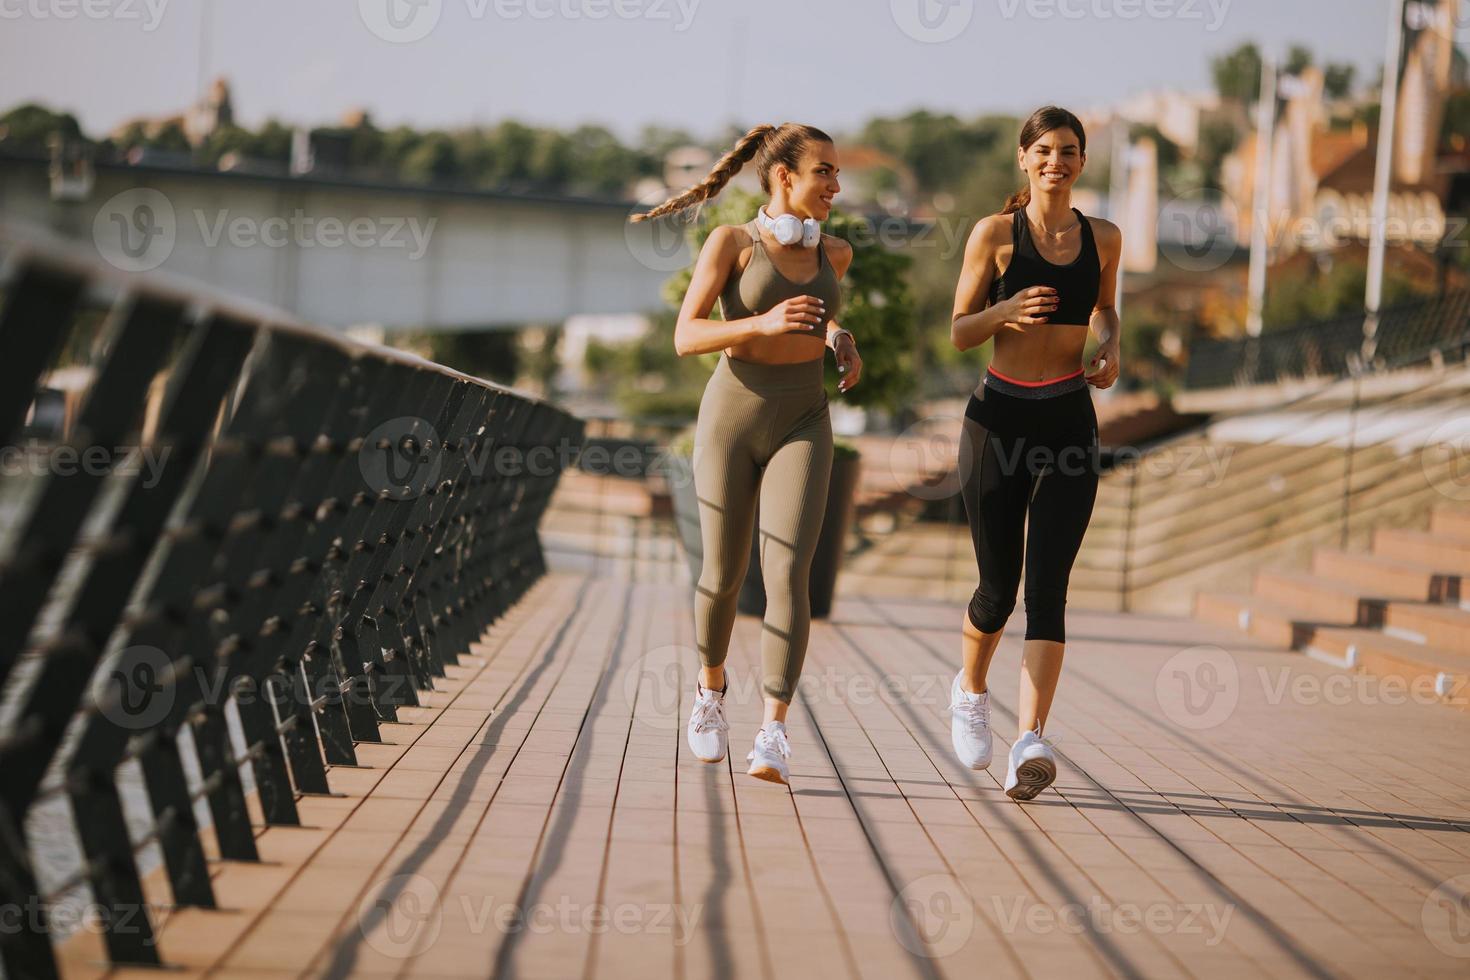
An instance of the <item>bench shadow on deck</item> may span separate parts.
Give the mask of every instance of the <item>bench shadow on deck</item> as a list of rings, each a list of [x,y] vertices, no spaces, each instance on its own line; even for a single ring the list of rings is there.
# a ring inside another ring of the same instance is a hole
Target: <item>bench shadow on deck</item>
[[[709,766],[689,757],[682,729],[696,662],[687,584],[559,570],[540,580],[426,699],[384,728],[385,744],[359,746],[360,768],[333,768],[334,796],[301,799],[302,826],[261,830],[262,864],[215,863],[221,910],[160,911],[162,956],[183,975],[618,977],[957,976],[1222,976],[1459,975],[1466,970],[1470,841],[1469,713],[1369,696],[1332,697],[1331,668],[1302,657],[1240,646],[1240,637],[1175,618],[1077,612],[1052,726],[1064,761],[1055,791],[1023,807],[1003,797],[1004,752],[1012,732],[1020,628],[1004,641],[994,671],[998,757],[987,773],[959,769],[949,748],[947,705],[960,605],[842,597],[831,620],[815,623],[799,700],[791,713],[792,788],[746,778],[742,762],[760,715],[757,672],[760,623],[741,616],[731,650],[731,761]],[[66,976],[102,975],[95,937],[81,934],[63,949]]]

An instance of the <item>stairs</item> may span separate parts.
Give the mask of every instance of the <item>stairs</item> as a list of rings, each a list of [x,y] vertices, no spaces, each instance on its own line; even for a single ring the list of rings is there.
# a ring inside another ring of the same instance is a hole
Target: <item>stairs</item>
[[[1203,591],[1195,597],[1194,616],[1201,621],[1236,628],[1262,643],[1298,650],[1324,662],[1378,678],[1385,700],[1393,690],[1417,701],[1435,701],[1470,711],[1470,598],[1463,598],[1462,580],[1470,577],[1470,508],[1438,504],[1431,510],[1428,531],[1383,527],[1373,530],[1370,553],[1319,547],[1312,553],[1309,570],[1269,567],[1256,571],[1251,592]]]

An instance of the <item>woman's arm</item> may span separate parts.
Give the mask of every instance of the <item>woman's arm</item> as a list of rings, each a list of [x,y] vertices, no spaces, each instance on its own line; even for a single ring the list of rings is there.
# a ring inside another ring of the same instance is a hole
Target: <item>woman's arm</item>
[[[838,370],[842,377],[838,384],[839,391],[845,392],[859,382],[863,363],[858,353],[853,336],[834,319],[828,321],[826,343],[833,351]],[[854,253],[851,244],[841,238],[831,238],[827,253],[837,279],[841,281],[850,267]]]
[[[967,240],[960,277],[957,284],[951,330],[951,342],[961,352],[982,345],[1004,329],[1020,329],[1022,325],[1046,322],[1045,314],[1055,307],[1055,290],[1045,286],[1031,287],[998,303],[987,305],[994,277],[997,249],[1001,243],[1000,236],[1009,236],[1009,221],[1002,216],[993,215],[978,221]]]
[[[820,321],[822,305],[815,297],[803,296],[784,301],[763,314],[730,321],[712,320],[709,315],[738,259],[743,244],[732,226],[719,226],[712,232],[701,250],[676,323],[674,339],[676,352],[681,356],[719,351],[757,337],[786,332],[813,332]]]
[[[1089,365],[1094,373],[1085,376],[1088,381],[1100,389],[1110,387],[1116,380],[1120,372],[1120,318],[1115,308],[1118,271],[1121,254],[1121,231],[1111,222],[1101,219],[1089,219],[1095,223],[1095,236],[1102,262],[1098,299],[1089,321],[1089,328],[1098,340],[1098,347]]]

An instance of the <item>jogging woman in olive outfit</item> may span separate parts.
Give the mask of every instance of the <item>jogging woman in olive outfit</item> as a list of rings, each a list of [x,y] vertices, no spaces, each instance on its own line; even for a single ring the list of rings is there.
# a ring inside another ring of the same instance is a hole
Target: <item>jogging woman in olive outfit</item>
[[[844,392],[858,382],[862,367],[852,336],[834,320],[842,299],[839,284],[853,256],[848,242],[820,233],[839,189],[837,155],[831,137],[812,127],[788,123],[751,129],[700,184],[634,220],[675,212],[713,197],[752,158],[769,201],[747,224],[716,227],[702,248],[678,318],[674,339],[679,355],[722,352],[702,397],[696,427],[692,469],[700,508],[703,565],[695,596],[696,638],[702,666],[686,735],[693,755],[711,764],[725,759],[728,739],[723,703],[726,686],[724,665],[749,554],[756,503],[759,499],[761,568],[767,597],[761,644],[766,718],[747,757],[751,776],[787,783],[790,748],[783,723],[801,671],[809,633],[809,572],[825,510],[833,447],[828,402],[823,382],[824,345],[833,349]],[[724,319],[708,318],[717,299]]]
[[[1030,185],[1009,199],[1001,213],[981,219],[969,237],[955,299],[950,339],[961,352],[994,340],[993,356],[984,378],[967,404],[959,464],[963,496],[981,577],[963,622],[963,666],[952,685],[952,742],[962,764],[976,770],[988,767],[991,755],[987,669],[1015,603],[1024,561],[1026,629],[1018,706],[1019,736],[1011,748],[1004,790],[1012,799],[1031,800],[1056,778],[1055,755],[1041,734],[1061,672],[1065,641],[1064,610],[1070,573],[1092,512],[1098,480],[1097,421],[1088,386],[1109,388],[1119,375],[1119,318],[1113,307],[1122,234],[1112,222],[1085,216],[1071,205],[1070,192],[1085,163],[1085,132],[1075,115],[1049,105],[1034,112],[1022,127],[1016,159]],[[1087,375],[1079,364],[1090,328],[1100,344]]]

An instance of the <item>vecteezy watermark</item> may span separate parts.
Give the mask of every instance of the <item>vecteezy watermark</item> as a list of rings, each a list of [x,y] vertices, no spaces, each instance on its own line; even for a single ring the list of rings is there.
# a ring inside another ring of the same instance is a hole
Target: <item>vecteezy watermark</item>
[[[1207,442],[1171,444],[1162,450],[1147,450],[1130,445],[1112,447],[1113,466],[1133,465],[1142,475],[1154,478],[1182,478],[1192,481],[1191,486],[1207,489],[1217,487],[1224,481],[1235,447],[1229,444]]]
[[[1239,669],[1234,658],[1221,647],[1210,645],[1198,645],[1179,651],[1162,665],[1155,677],[1155,696],[1160,710],[1169,720],[1183,728],[1199,730],[1215,727],[1229,718],[1238,703],[1240,691]]]
[[[419,416],[398,416],[379,423],[363,439],[358,450],[359,467],[365,483],[374,494],[396,500],[412,499],[456,475],[480,480],[488,471],[501,478],[528,477],[546,478],[575,466],[592,473],[637,477],[644,476],[644,453],[636,447],[582,446],[564,437],[555,444],[541,444],[525,447],[496,443],[494,439],[466,440],[447,446],[431,422]]]
[[[1022,931],[1038,935],[1064,934],[1129,935],[1141,933],[1204,936],[1204,946],[1214,947],[1223,940],[1235,910],[1234,904],[1184,903],[1155,902],[1151,903],[1114,902],[1095,894],[1086,902],[1070,902],[1052,905],[1017,896],[1007,900],[997,894],[991,898],[995,919],[1005,933],[1014,934]]]
[[[95,902],[45,902],[33,895],[28,901],[0,903],[0,936],[13,936],[22,933],[64,936],[83,931],[92,933],[137,936],[148,926],[146,905],[127,903],[107,905]],[[149,928],[149,934],[141,939],[147,945],[153,945],[157,939]]]
[[[89,20],[108,20],[139,23],[143,31],[152,32],[158,28],[170,0],[0,0],[0,20],[72,21],[81,18]]]
[[[1160,205],[1156,228],[1160,253],[1175,266],[1191,272],[1214,271],[1229,261],[1243,241],[1245,217],[1263,229],[1268,246],[1285,251],[1331,252],[1351,242],[1369,242],[1375,227],[1381,227],[1385,240],[1392,245],[1415,244],[1427,249],[1467,247],[1462,234],[1469,222],[1461,215],[1447,215],[1433,192],[1391,192],[1382,217],[1375,217],[1370,195],[1322,188],[1307,208],[1295,210],[1242,207],[1220,189],[1202,188],[1180,193]]]
[[[471,934],[479,935],[491,930],[507,934],[524,932],[535,935],[596,935],[611,932],[628,935],[670,936],[673,946],[683,946],[690,942],[703,912],[703,904],[621,902],[617,903],[579,902],[564,894],[555,900],[527,903],[498,901],[494,897],[461,895],[458,902]]]
[[[1462,874],[1443,881],[1426,897],[1421,909],[1421,922],[1425,935],[1438,950],[1448,956],[1460,958],[1470,958],[1470,874]]]
[[[1458,501],[1470,500],[1470,419],[1458,415],[1441,423],[1425,437],[1419,452],[1421,469],[1431,487],[1447,498]]]
[[[1336,672],[1325,675],[1297,672],[1288,667],[1282,667],[1273,672],[1264,667],[1257,667],[1257,674],[1267,704],[1274,706],[1287,701],[1300,705],[1357,705],[1446,704],[1462,706],[1470,702],[1441,676],[1419,675],[1409,679],[1400,676],[1350,672]]]
[[[113,474],[126,477],[141,477],[137,485],[146,490],[157,486],[172,450],[171,446],[80,446],[66,443],[56,444],[34,439],[18,444],[0,445],[0,476],[15,478],[21,476],[40,477],[47,476],[66,477],[78,475],[100,478]]]
[[[180,690],[188,690],[200,706],[220,707],[230,701],[248,705],[264,699],[280,715],[313,710],[328,702],[371,707],[381,702],[398,703],[411,679],[408,675],[374,671],[368,684],[344,683],[332,669],[321,672],[310,684],[297,665],[293,676],[278,672],[258,678],[242,675],[229,678],[211,663],[197,662],[185,655],[172,656],[160,648],[139,643],[119,650],[97,674],[92,694],[97,712],[122,731],[144,731],[162,723],[178,705]],[[327,651],[311,649],[304,656],[327,656]]]
[[[409,261],[417,261],[426,254],[438,217],[422,221],[418,216],[366,216],[312,215],[299,208],[287,214],[261,216],[236,213],[227,208],[214,210],[194,209],[186,213],[183,226],[171,201],[162,192],[151,188],[133,188],[113,196],[100,207],[93,220],[93,241],[100,255],[113,266],[130,273],[155,269],[169,258],[190,218],[197,231],[197,242],[203,247],[329,249],[341,248],[402,250]]]
[[[952,875],[936,873],[919,877],[908,883],[895,896],[889,908],[889,926],[901,945],[914,955],[938,958],[948,956],[964,948],[972,935],[975,921],[974,904]]]
[[[359,216],[347,218],[331,215],[315,217],[298,208],[288,215],[274,215],[263,218],[247,215],[232,215],[228,208],[210,214],[198,208],[193,212],[204,246],[213,248],[224,242],[235,248],[267,247],[276,249],[291,246],[304,249],[340,247],[406,249],[409,260],[421,259],[426,252],[438,218],[432,217],[421,223],[418,217]]]
[[[974,0],[890,0],[890,12],[895,23],[904,34],[917,41],[925,43],[940,43],[952,40],[959,36],[969,24],[974,14]]]
[[[1031,19],[1045,20],[1059,18],[1070,20],[1086,19],[1131,21],[1143,18],[1155,20],[1202,21],[1206,31],[1214,32],[1223,25],[1231,0],[995,0],[1002,16],[1008,20],[1014,19],[1021,11]]]
[[[681,903],[583,902],[564,894],[552,901],[524,902],[499,900],[493,895],[462,894],[446,899],[432,880],[418,873],[402,873],[391,877],[367,890],[358,907],[358,927],[370,947],[387,956],[406,959],[432,946],[442,929],[446,904],[456,911],[457,921],[473,936],[526,933],[536,935],[596,935],[609,933],[670,936],[675,947],[689,943],[703,914],[703,903],[687,905]]]
[[[572,21],[634,20],[667,25],[676,33],[687,31],[692,24],[701,0],[464,0],[464,10],[470,20],[478,21],[492,18],[503,22],[563,20]],[[413,43],[426,37],[439,25],[444,9],[443,0],[358,0],[359,15],[364,26],[379,39],[392,43]]]

